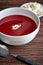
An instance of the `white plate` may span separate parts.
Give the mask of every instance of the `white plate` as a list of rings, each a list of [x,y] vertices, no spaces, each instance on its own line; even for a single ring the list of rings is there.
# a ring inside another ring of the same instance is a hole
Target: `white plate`
[[[32,3],[33,5],[35,3],[39,4],[40,5],[40,8],[43,8],[43,5],[39,3],[36,2],[29,2],[29,3],[25,3],[20,6],[21,8],[24,8],[29,10],[33,12],[35,12],[26,7],[27,5],[30,5]],[[42,17],[43,16],[43,11],[42,14],[38,16],[37,14],[38,18]],[[38,7],[39,7],[39,6]],[[40,9],[41,10],[41,9]],[[35,14],[36,14],[36,13]]]

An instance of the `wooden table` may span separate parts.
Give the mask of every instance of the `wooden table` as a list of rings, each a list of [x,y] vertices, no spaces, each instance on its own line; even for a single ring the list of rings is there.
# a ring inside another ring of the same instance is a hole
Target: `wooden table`
[[[40,25],[40,30],[36,37],[35,37],[33,41],[28,44],[21,46],[12,46],[5,44],[4,43],[0,41],[0,44],[3,44],[7,46],[11,52],[12,53],[20,55],[32,60],[36,61],[37,62],[41,64],[39,65],[43,65],[43,16],[40,20],[41,26]],[[0,0],[0,10],[10,7],[17,6],[19,6],[24,3],[29,2],[30,2],[30,0]],[[0,65],[27,65],[17,60],[16,59],[9,56],[5,58],[4,57],[0,57]],[[43,4],[43,0],[36,0],[36,1],[42,4]],[[31,0],[31,1],[35,1],[35,0]]]

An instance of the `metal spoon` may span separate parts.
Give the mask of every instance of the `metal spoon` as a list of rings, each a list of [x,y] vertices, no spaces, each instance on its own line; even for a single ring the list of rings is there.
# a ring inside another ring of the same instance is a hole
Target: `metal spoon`
[[[0,56],[6,56],[10,55],[19,60],[29,65],[40,65],[38,64],[37,63],[33,61],[23,57],[15,54],[11,54],[8,49],[5,45],[0,44]]]

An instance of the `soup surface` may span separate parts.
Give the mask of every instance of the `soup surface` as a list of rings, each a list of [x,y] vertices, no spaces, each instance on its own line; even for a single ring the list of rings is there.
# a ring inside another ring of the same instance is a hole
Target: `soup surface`
[[[11,15],[9,16],[8,16],[4,18],[0,21],[0,32],[1,32],[8,35],[15,36],[20,36],[28,34],[34,31],[37,27],[36,23],[35,22],[35,21],[28,17],[23,15]]]

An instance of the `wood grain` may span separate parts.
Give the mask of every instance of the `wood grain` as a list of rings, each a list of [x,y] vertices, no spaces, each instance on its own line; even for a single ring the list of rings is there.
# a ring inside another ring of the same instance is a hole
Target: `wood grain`
[[[3,44],[7,46],[11,52],[12,53],[20,55],[32,60],[36,61],[37,62],[41,64],[39,65],[43,65],[43,16],[40,20],[41,26],[40,25],[40,30],[36,37],[35,36],[34,40],[27,44],[22,46],[12,46],[5,44],[1,41],[0,40],[0,44]],[[30,2],[30,0],[0,0],[0,10],[2,10],[6,8],[11,7],[19,6],[24,3],[29,2]],[[16,59],[9,56],[8,57],[4,58],[6,57],[0,57],[0,65],[27,65],[17,60]],[[42,4],[43,4],[43,0],[36,0],[36,1]],[[35,1],[35,0],[31,0],[31,1]]]

